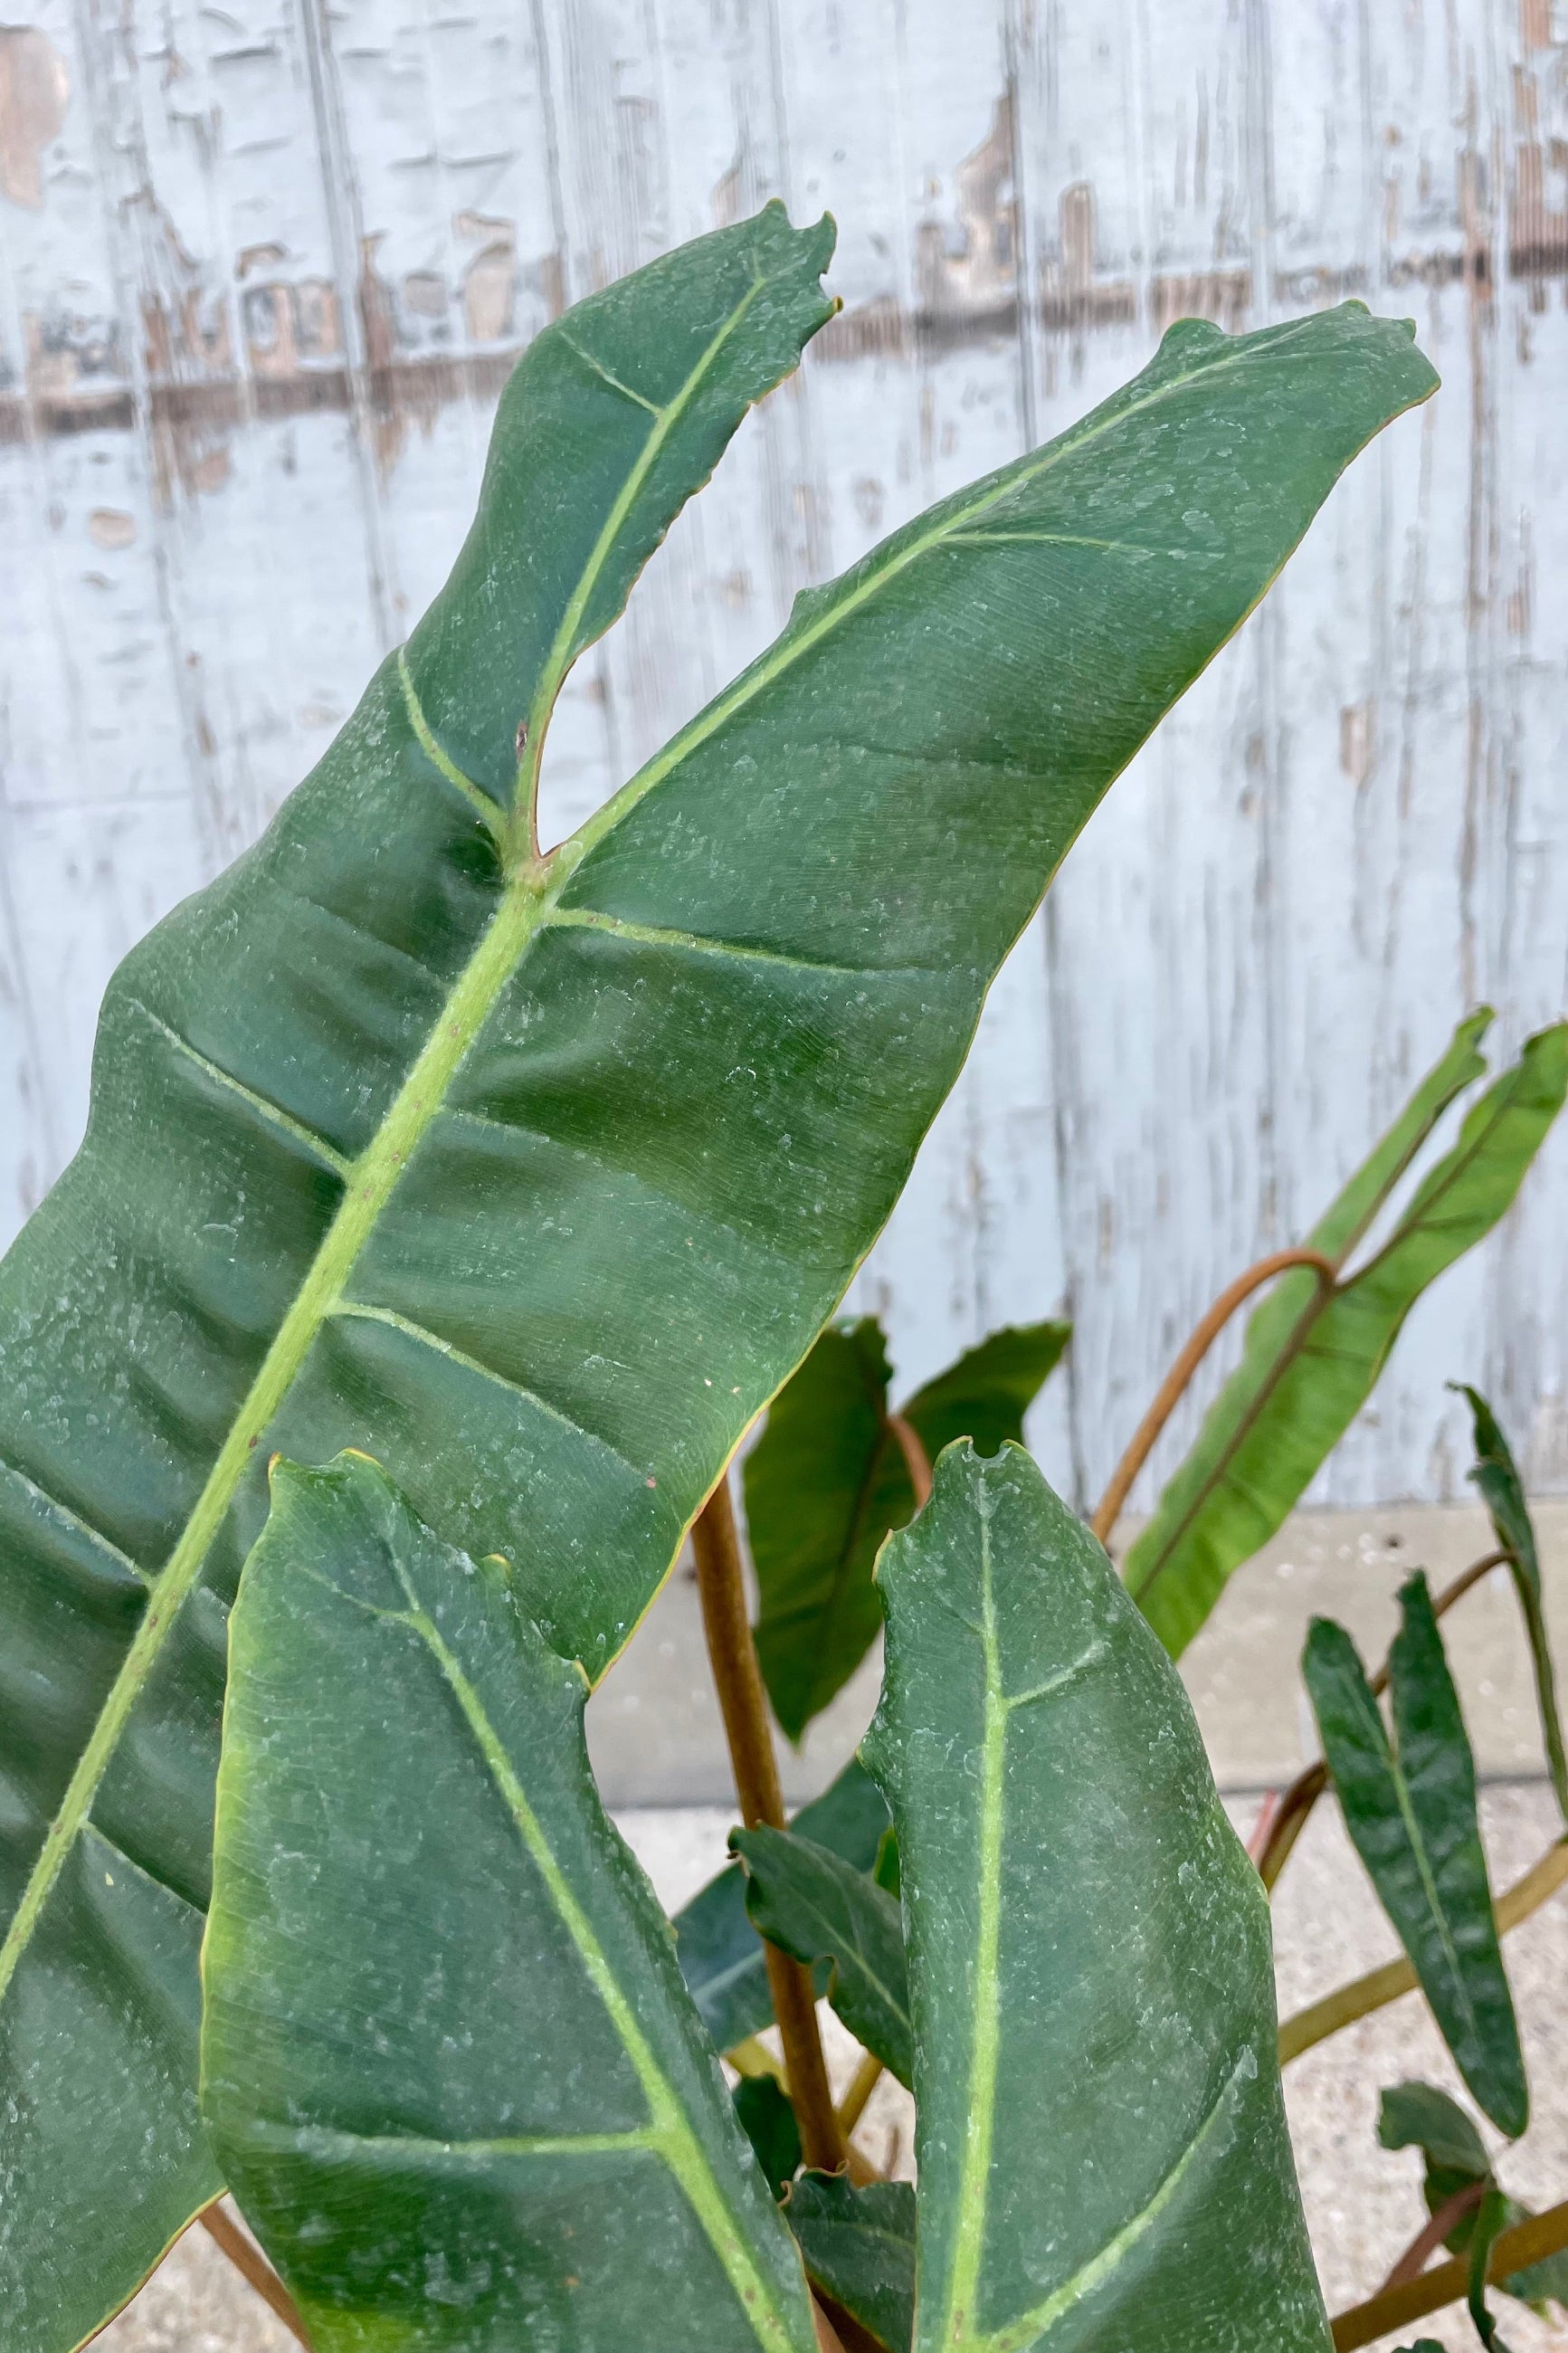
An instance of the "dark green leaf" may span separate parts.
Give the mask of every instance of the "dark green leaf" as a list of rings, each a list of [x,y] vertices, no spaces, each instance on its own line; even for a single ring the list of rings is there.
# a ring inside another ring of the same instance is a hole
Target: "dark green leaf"
[[[1533,1525],[1520,1476],[1510,1448],[1487,1401],[1468,1385],[1450,1384],[1468,1398],[1471,1407],[1477,1462],[1469,1474],[1486,1503],[1499,1545],[1507,1553],[1531,1651],[1545,1752],[1563,1823],[1568,1824],[1568,1758],[1555,1687],[1555,1672],[1545,1619],[1543,1589]]]
[[[1417,1574],[1401,1590],[1402,1628],[1389,1652],[1394,1736],[1387,1731],[1351,1636],[1330,1620],[1313,1620],[1302,1668],[1348,1830],[1407,1953],[1458,2068],[1483,2111],[1510,2137],[1526,2128],[1529,2101],[1514,2011],[1499,1942],[1478,1822],[1473,1758],[1425,1577]]]
[[[1408,2081],[1382,2093],[1377,2134],[1381,2146],[1389,2151],[1414,2146],[1421,2149],[1428,2172],[1436,2169],[1457,2176],[1456,2188],[1471,2179],[1490,2179],[1491,2166],[1477,2126],[1463,2108],[1440,2089],[1420,2083]]]
[[[827,1328],[771,1407],[763,1433],[746,1459],[743,1476],[748,1534],[762,1603],[755,1636],[759,1662],[780,1725],[793,1740],[847,1682],[879,1631],[880,1609],[870,1576],[877,1550],[890,1525],[904,1524],[915,1508],[906,1462],[887,1425],[888,1366],[880,1326],[869,1318]]]
[[[774,1401],[762,1437],[745,1461],[744,1482],[748,1530],[763,1606],[755,1637],[762,1671],[780,1725],[793,1740],[848,1681],[880,1630],[880,1610],[871,1579],[876,1555],[889,1530],[904,1525],[914,1513],[915,1497],[904,1455],[888,1422],[889,1368],[884,1335],[875,1318],[829,1326]],[[972,1436],[983,1453],[1022,1436],[1022,1417],[1066,1346],[1071,1326],[1053,1322],[999,1330],[918,1391],[902,1410],[932,1459],[954,1436]]]
[[[818,286],[832,226],[796,234],[777,206],[584,302],[532,343],[501,397],[477,524],[440,598],[258,845],[133,950],[105,994],[87,1141],[0,1271],[0,1651],[15,1682],[0,1715],[0,1915],[11,1923],[0,1953],[0,2298],[12,2353],[59,2353],[94,2327],[221,2183],[195,2120],[196,1954],[207,1887],[227,1602],[266,1507],[263,1465],[276,1446],[320,1461],[347,1441],[374,1446],[447,1537],[523,1562],[558,1642],[600,1671],[642,1611],[704,1486],[834,1294],[780,1331],[752,1298],[736,1311],[760,1347],[715,1346],[716,1305],[736,1281],[711,1227],[663,1199],[647,1147],[612,1166],[574,1128],[561,1089],[596,1097],[595,1068],[637,1069],[643,1093],[681,1095],[667,1042],[631,1039],[611,941],[552,920],[570,854],[542,872],[531,863],[529,789],[552,700],[574,652],[615,617],[645,555],[831,306]],[[519,798],[517,728],[531,731]],[[761,1058],[731,1041],[722,1068]]]
[[[911,2083],[912,2060],[902,1921],[899,1903],[870,1877],[805,1837],[764,1828],[733,1832],[730,1842],[747,1870],[746,1905],[757,1933],[808,1966],[829,1960],[828,2000],[849,2031],[907,2086]]]
[[[1468,2304],[1471,2317],[1487,2353],[1510,2353],[1499,2332],[1485,2298],[1487,2267],[1495,2241],[1510,2222],[1509,2201],[1495,2189],[1486,2194],[1476,2215],[1468,2252]]]
[[[1383,2094],[1380,2108],[1379,2140],[1389,2150],[1414,2145],[1421,2149],[1425,2165],[1423,2189],[1428,2213],[1435,2214],[1458,2192],[1479,2183],[1496,2186],[1490,2163],[1474,2122],[1447,2094],[1430,2085],[1408,2082]],[[1568,2303],[1568,2254],[1558,2254],[1510,2277],[1503,2284],[1508,2293],[1524,2301],[1537,2304],[1548,2299]],[[1469,2246],[1477,2222],[1474,2209],[1463,2214],[1444,2240],[1447,2249],[1461,2253]],[[1531,2210],[1510,2199],[1507,2203],[1507,2226],[1530,2218]]]
[[[987,1462],[959,1445],[939,1459],[932,1501],[910,1530],[890,1539],[878,1568],[889,1615],[884,1697],[862,1755],[888,1794],[900,1840],[914,2023],[919,2180],[918,2353],[1085,2353],[1091,2347],[1139,2353],[1223,2345],[1234,2353],[1326,2353],[1329,2341],[1294,2179],[1279,2083],[1268,1900],[1218,1802],[1195,1722],[1174,1670],[1091,1536],[1015,1446]]]
[[[791,2100],[773,2076],[743,2077],[732,2089],[733,2106],[765,2177],[776,2198],[797,2171],[803,2157],[798,2125]]]
[[[714,1878],[675,1917],[679,1957],[686,1981],[715,2046],[725,2052],[774,2022],[761,1943],[746,1914],[743,1870],[734,1862]],[[858,1870],[874,1870],[889,1825],[880,1791],[853,1757],[825,1793],[795,1814],[791,1829],[842,1856]],[[816,1972],[819,1995],[826,1990],[828,1964]]]
[[[910,2353],[915,2300],[916,2192],[911,2185],[901,2182],[878,2183],[858,2190],[843,2177],[806,2172],[792,2187],[785,2215],[801,2247],[808,2276],[891,2353]]]
[[[816,2353],[800,2268],[684,1988],[653,1893],[597,1803],[582,1731],[585,1676],[553,1652],[516,1605],[508,1579],[437,1542],[365,1457],[346,1455],[326,1471],[275,1470],[272,1515],[247,1568],[234,1613],[211,1905],[204,1954],[203,2105],[206,2126],[241,2208],[292,2292],[318,2352],[504,2353],[547,2340],[597,2353],[636,2347]]]
[[[632,1632],[739,1438],[805,1354],[882,1225],[969,1045],[989,983],[1109,783],[1265,591],[1350,458],[1436,383],[1408,329],[1349,304],[1237,340],[1185,321],[1137,379],[1051,445],[947,500],[797,606],[783,637],[549,860],[531,857],[530,793],[559,675],[740,418],[824,318],[827,226],[796,236],[775,208],[595,297],[535,341],[503,399],[481,521],[444,600],[255,849],[135,949],[107,990],[85,1147],[14,1249],[0,1280],[0,1651],[34,1700],[2,1712],[0,2016],[11,2094],[0,2110],[0,2299],[18,2353],[60,2353],[123,2295],[216,2180],[192,2124],[188,1952],[205,1891],[225,1602],[263,1514],[260,1468],[273,1449],[319,1462],[344,1442],[371,1447],[444,1539],[513,1559],[526,1604],[555,1646],[599,1674]],[[133,1905],[102,1840],[151,1883]],[[528,723],[521,797],[505,792],[520,721]]]
[[[1031,1325],[1000,1327],[916,1392],[900,1410],[918,1433],[932,1463],[949,1443],[967,1436],[984,1457],[993,1454],[1006,1441],[1022,1443],[1024,1418],[1070,1341],[1072,1326],[1069,1322],[1047,1320]]]
[[[1284,1275],[1248,1320],[1242,1362],[1205,1418],[1199,1438],[1125,1556],[1125,1580],[1173,1655],[1178,1655],[1208,1616],[1232,1571],[1273,1535],[1374,1387],[1411,1306],[1433,1280],[1493,1228],[1508,1208],[1562,1104],[1568,1082],[1568,1027],[1559,1025],[1528,1041],[1521,1060],[1480,1098],[1465,1121],[1458,1141],[1425,1177],[1386,1241],[1324,1302],[1310,1270]],[[1338,1262],[1354,1249],[1447,1106],[1485,1067],[1475,1049],[1491,1017],[1483,1011],[1469,1018],[1367,1162],[1306,1239],[1307,1244]]]

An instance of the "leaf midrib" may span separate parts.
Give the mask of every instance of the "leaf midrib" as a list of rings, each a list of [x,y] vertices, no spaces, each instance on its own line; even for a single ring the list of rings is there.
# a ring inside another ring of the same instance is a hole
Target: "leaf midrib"
[[[1159,1556],[1139,1582],[1128,1588],[1142,1607],[1159,1577],[1169,1568],[1195,1519],[1226,1477],[1234,1461],[1286,1377],[1305,1354],[1316,1326],[1340,1302],[1351,1298],[1385,1262],[1393,1252],[1430,1222],[1428,1212],[1466,1172],[1490,1136],[1499,1118],[1512,1106],[1513,1087],[1468,1151],[1457,1145],[1448,1168],[1427,1199],[1414,1199],[1387,1241],[1362,1266],[1331,1290],[1315,1289],[1266,1377],[1230,1434]],[[1341,1260],[1349,1255],[1399,1182],[1462,1086],[1451,1092],[1402,1159],[1340,1253]],[[1494,1103],[1504,1094],[1503,1080],[1491,1091]],[[1521,1065],[1505,1076],[1513,1081]]]
[[[1397,1732],[1389,1733],[1359,1657],[1355,1656],[1355,1702],[1367,1721],[1374,1748],[1390,1778],[1397,1808],[1415,1865],[1419,1882],[1451,1978],[1456,2001],[1478,2043],[1484,2042],[1427,1851],[1426,1838],[1417,1819]]]
[[[577,837],[584,857],[650,791],[732,716],[773,683],[825,637],[913,564],[1016,491],[1079,455],[1100,438],[1200,380],[1249,366],[1260,354],[1220,351],[1097,422],[1090,417],[1079,430],[1050,444],[1032,468],[1006,470],[1004,479],[990,483],[982,496],[949,514],[931,531],[913,536],[843,596],[826,605],[816,619],[793,636],[787,628],[778,643],[681,731],[585,823]],[[1270,349],[1270,357],[1288,339],[1282,335]]]
[[[503,852],[521,824],[526,839],[523,857],[513,863],[501,898],[371,1145],[344,1175],[346,1188],[328,1231],[265,1356],[164,1567],[39,1849],[0,1948],[1,2004],[159,1654],[201,1570],[253,1450],[290,1388],[321,1323],[332,1309],[410,1155],[438,1111],[453,1077],[504,985],[562,892],[583,851],[581,833],[542,860],[533,852],[533,800],[549,717],[572,656],[570,641],[614,548],[610,521],[619,529],[665,443],[732,331],[768,279],[754,269],[752,284],[653,426],[591,554],[552,648],[544,675],[554,679],[547,703],[537,691],[531,709],[529,798],[507,818],[436,742],[400,648],[398,677],[414,734],[438,774],[463,794]]]
[[[768,2282],[749,2253],[744,2230],[725,2199],[705,2152],[646,2036],[586,1915],[567,1881],[509,1754],[469,1678],[419,1601],[400,1560],[392,1564],[410,1606],[401,1620],[426,1647],[457,1701],[500,1797],[634,2069],[649,2110],[649,2123],[641,2143],[661,2158],[681,2188],[754,2333],[770,2353],[796,2353],[797,2342]]]

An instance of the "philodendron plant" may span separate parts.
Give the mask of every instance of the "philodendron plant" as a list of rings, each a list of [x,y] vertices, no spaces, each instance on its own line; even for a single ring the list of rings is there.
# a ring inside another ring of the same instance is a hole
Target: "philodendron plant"
[[[882,1555],[889,1679],[868,1762],[785,1833],[740,1590],[725,1470],[746,1430],[814,1355],[964,1058],[990,981],[1107,786],[1267,589],[1347,462],[1436,382],[1405,326],[1350,304],[1244,338],[1183,321],[1141,375],[1055,442],[937,505],[795,607],[780,638],[564,843],[541,849],[537,785],[557,695],[738,425],[826,320],[831,223],[795,232],[777,205],[589,299],[533,342],[502,396],[476,523],[442,594],[258,846],[128,956],[105,995],[87,1141],[0,1271],[0,2305],[14,2353],[69,2353],[131,2293],[177,2232],[231,2184],[321,2348],[658,2348],[964,2347],[1322,2348],[1326,2337],[1281,2120],[1263,1891],[1226,1828],[1168,1659],[1245,1550],[1253,1433],[1321,1360],[1341,1367],[1312,1429],[1326,1448],[1365,1394],[1415,1293],[1500,1215],[1562,1094],[1562,1034],[1547,1033],[1473,1113],[1439,1190],[1355,1280],[1342,1265],[1475,1059],[1468,1039],[1259,1314],[1197,1480],[1121,1582],[1012,1441],[1064,1334],[1014,1333],[892,1415],[868,1335],[859,1337],[867,1479],[766,1550],[767,1455],[753,1457],[764,1664],[785,1724],[798,1730],[873,1638],[876,1543],[935,1493]],[[751,1833],[678,1946],[595,1802],[579,1719],[692,1531]],[[847,2179],[813,2017],[813,1970],[915,2086],[921,2189]],[[776,2016],[789,2082],[752,2103],[756,2160],[717,2064]],[[1284,1511],[1314,1465],[1270,1440]],[[795,2123],[816,2168],[775,2202]],[[800,1895],[803,1847],[847,1871]]]
[[[582,1735],[586,1675],[545,1641],[503,1563],[475,1563],[435,1537],[365,1456],[273,1472],[273,1506],[234,1609],[212,1905],[204,1954],[203,2110],[216,2155],[321,2353],[377,2348],[638,2348],[814,2353],[810,2273],[858,2341],[916,2347],[973,2353],[1114,2345],[1129,2353],[1227,2346],[1321,2353],[1329,2341],[1290,2161],[1277,2056],[1267,1897],[1221,1810],[1177,1673],[1095,1541],[1015,1445],[987,1461],[960,1440],[940,1457],[930,1505],[879,1567],[889,1621],[887,1684],[865,1752],[900,1841],[920,2194],[806,2181],[796,2241],[752,2157],[648,1886],[596,1801]]]

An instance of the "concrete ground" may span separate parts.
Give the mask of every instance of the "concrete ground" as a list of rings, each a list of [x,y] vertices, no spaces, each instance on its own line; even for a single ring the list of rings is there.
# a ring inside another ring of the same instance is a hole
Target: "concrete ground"
[[[1300,1514],[1237,1578],[1183,1665],[1222,1791],[1244,1835],[1262,1788],[1287,1781],[1316,1748],[1295,1665],[1310,1616],[1322,1610],[1345,1621],[1374,1662],[1394,1629],[1397,1583],[1421,1565],[1436,1589],[1490,1546],[1481,1514],[1460,1509]],[[1331,2310],[1369,2295],[1424,2219],[1416,2158],[1379,2148],[1374,2126],[1380,2089],[1413,2076],[1463,2093],[1419,1997],[1409,1996],[1308,2053],[1287,2073],[1288,2104],[1310,2226]],[[668,1908],[675,1909],[720,1863],[732,1814],[728,1772],[700,1648],[693,1589],[679,1571],[590,1710],[590,1738],[605,1794]],[[1509,1885],[1551,1841],[1557,1817],[1543,1775],[1533,1695],[1511,1596],[1500,1574],[1468,1597],[1452,1624],[1452,1650],[1483,1781],[1482,1818],[1495,1886]],[[1275,1901],[1277,1967],[1282,2016],[1393,1955],[1397,1946],[1330,1801],[1320,1807],[1281,1879]],[[1525,2202],[1543,2206],[1568,2195],[1568,1889],[1510,1936],[1506,1947],[1535,2099],[1531,2130],[1498,2158],[1504,2186]],[[98,2340],[103,2353],[289,2353],[290,2338],[198,2229],[187,2235],[130,2308]],[[815,1792],[852,1749],[875,1701],[875,1666],[862,1673],[786,1765],[792,1801]],[[875,2094],[859,2136],[870,2157],[891,2170],[910,2174],[911,2105],[897,2085]],[[1568,1503],[1538,1509],[1563,1683],[1568,1679]],[[1503,2327],[1513,2353],[1568,2353],[1568,2328],[1508,2305]],[[1414,2329],[1458,2353],[1477,2341],[1463,2313],[1447,2312]],[[847,2074],[854,2046],[825,2012],[830,2058]]]

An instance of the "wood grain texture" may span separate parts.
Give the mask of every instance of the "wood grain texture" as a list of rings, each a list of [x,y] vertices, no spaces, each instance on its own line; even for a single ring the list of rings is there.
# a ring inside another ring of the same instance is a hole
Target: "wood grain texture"
[[[1253,327],[1352,294],[1415,321],[1446,389],[1353,469],[1276,593],[1120,783],[995,987],[974,1055],[851,1303],[886,1317],[905,1388],[994,1323],[1069,1311],[1079,1337],[1030,1427],[1051,1476],[1084,1501],[1096,1492],[1187,1327],[1240,1263],[1298,1235],[1472,1001],[1499,1006],[1498,1054],[1561,1009],[1568,980],[1568,462],[1559,422],[1568,369],[1568,20],[1540,0],[1321,11],[1263,0],[1065,10],[1038,0],[17,0],[0,63],[0,1240],[33,1208],[79,1136],[98,996],[128,944],[255,836],[439,583],[470,514],[494,401],[515,353],[565,303],[662,249],[782,195],[796,217],[837,212],[843,315],[672,533],[619,631],[584,660],[562,702],[545,767],[543,828],[558,838],[776,630],[796,588],[841,568],[925,502],[1057,431],[1137,367],[1184,311]],[[1568,1488],[1568,1139],[1554,1140],[1502,1231],[1417,1310],[1384,1382],[1315,1492],[1325,1502],[1456,1493],[1469,1458],[1447,1375],[1488,1388],[1539,1488]],[[1196,1427],[1204,1389],[1169,1430],[1132,1504],[1146,1504]]]

